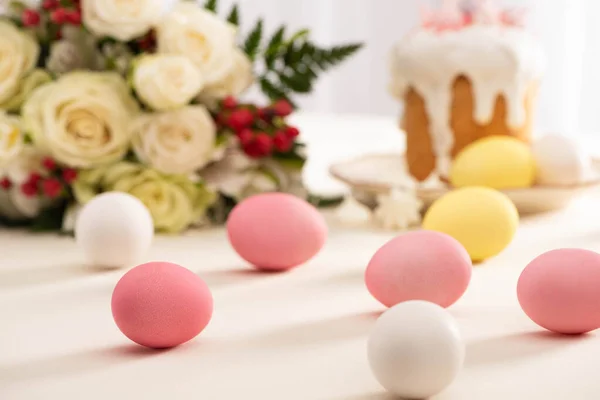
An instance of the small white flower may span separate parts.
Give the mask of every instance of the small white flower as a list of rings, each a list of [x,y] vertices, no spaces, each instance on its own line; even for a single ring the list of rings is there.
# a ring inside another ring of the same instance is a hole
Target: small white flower
[[[373,213],[367,206],[357,201],[354,197],[350,195],[345,198],[343,202],[335,211],[335,215],[338,221],[345,225],[352,226],[366,226],[372,221]]]
[[[93,36],[75,27],[67,26],[63,28],[63,39],[52,43],[50,50],[50,54],[46,63],[47,69],[56,75],[60,75],[77,70],[98,70],[103,68],[101,55],[96,49],[96,41]]]
[[[385,229],[394,230],[404,230],[421,222],[421,210],[424,204],[416,197],[416,193],[394,189],[389,194],[377,196],[378,205],[375,211],[374,215],[379,225]]]
[[[118,0],[82,0],[82,16],[84,25],[94,33],[99,36],[108,36],[123,41],[127,41],[143,35],[149,31],[163,16],[167,10],[169,1],[160,0],[130,0],[126,1]]]
[[[136,61],[133,76],[133,86],[141,100],[152,109],[160,111],[174,109],[187,105],[200,91],[204,85],[204,81],[200,72],[188,57],[182,55],[164,54],[143,55]]]
[[[157,32],[157,38],[158,52],[165,54],[177,54],[189,57],[200,71],[208,85],[219,82],[229,74],[235,62],[235,41],[236,31],[234,27],[213,13],[205,10],[197,3],[189,1],[177,3],[173,9],[160,23],[156,28]]]

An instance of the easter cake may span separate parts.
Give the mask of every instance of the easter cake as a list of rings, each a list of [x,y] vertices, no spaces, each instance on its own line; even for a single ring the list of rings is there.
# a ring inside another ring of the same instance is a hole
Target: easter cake
[[[423,10],[422,25],[396,44],[392,52],[392,78],[390,90],[394,96],[404,103],[403,127],[407,140],[406,158],[410,174],[419,182],[434,177],[444,180],[448,178],[453,158],[466,146],[482,138],[494,135],[510,136],[528,143],[531,139],[537,91],[544,71],[545,61],[543,50],[533,35],[523,28],[520,13],[500,10],[485,0],[466,2],[455,0],[444,0],[441,8]]]

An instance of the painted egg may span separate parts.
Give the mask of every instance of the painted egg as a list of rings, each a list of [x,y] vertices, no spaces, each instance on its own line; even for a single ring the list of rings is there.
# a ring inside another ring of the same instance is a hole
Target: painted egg
[[[551,331],[566,334],[581,334],[600,328],[600,254],[592,251],[580,249],[559,249],[542,254],[529,263],[523,271],[519,279],[517,288],[518,300],[523,310],[531,320],[540,326]]]
[[[590,156],[586,152],[584,148],[571,138],[556,134],[544,136],[534,142],[533,147],[533,153],[536,161],[537,169],[537,174],[536,179],[538,184],[550,186],[565,186],[579,184],[589,178],[592,172],[592,161]]]
[[[170,348],[185,343],[200,334],[208,324],[212,316],[213,308],[212,294],[204,281],[191,271],[181,266],[166,262],[152,262],[134,267],[120,279],[113,292],[111,306],[114,320],[121,332],[131,340],[143,346],[151,348]]]
[[[376,252],[366,269],[365,278],[366,285],[370,293],[379,301],[387,307],[391,307],[399,303],[410,300],[423,300],[431,302],[443,307],[448,307],[457,301],[465,292],[471,279],[472,267],[471,261],[468,253],[458,241],[446,234],[432,231],[417,231],[400,235],[387,243]]]
[[[529,145],[515,138],[507,136],[491,136],[476,141],[467,146],[458,154],[453,162],[450,175],[450,182],[454,187],[483,186],[498,189],[523,188],[532,186],[535,180],[536,171],[534,158]]]
[[[324,245],[327,237],[327,226],[324,219],[314,206],[303,200],[293,195],[281,193],[268,193],[251,197],[238,204],[231,213],[227,222],[227,231],[229,240],[233,248],[241,257],[254,266],[263,270],[287,270],[298,266],[306,262],[316,255]]]
[[[439,393],[452,383],[461,369],[465,359],[465,346],[462,340],[457,323],[447,311],[435,304],[422,301],[408,301],[397,305],[385,312],[377,321],[368,339],[368,360],[374,376],[387,391],[402,398],[411,399],[424,399]]]
[[[454,238],[463,245],[474,262],[480,262],[498,254],[510,244],[516,232],[519,221],[518,211],[510,199],[502,193],[493,189],[481,187],[468,187],[454,190],[443,196],[433,203],[426,213],[423,222],[424,229],[446,233]]]
[[[95,197],[85,205],[77,218],[75,229],[75,236],[77,244],[82,250],[87,261],[94,266],[111,268],[130,267],[141,261],[149,250],[154,236],[154,229],[152,217],[145,205],[137,198],[126,193],[114,192],[108,192]]]

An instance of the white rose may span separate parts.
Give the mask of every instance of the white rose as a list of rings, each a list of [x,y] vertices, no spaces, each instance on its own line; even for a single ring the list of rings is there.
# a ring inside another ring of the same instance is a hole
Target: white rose
[[[118,74],[111,73],[77,72],[65,75],[56,81],[37,88],[23,106],[22,113],[24,127],[31,134],[36,145],[48,152],[58,161],[68,166],[87,168],[117,161],[125,155],[131,140],[131,121],[137,116],[138,108],[137,104],[130,94],[126,83]]]
[[[166,110],[178,108],[188,104],[200,91],[204,84],[203,76],[188,57],[181,55],[153,54],[155,55],[144,55],[136,61],[133,76],[133,86],[141,100],[148,106],[155,110]]]
[[[0,110],[0,165],[4,165],[12,160],[19,155],[23,147],[24,141],[19,119],[16,117],[7,115],[4,111]]]
[[[161,18],[166,12],[169,1],[159,0],[130,0],[126,1],[118,0],[82,0],[82,12],[83,22],[86,27],[95,34],[99,36],[108,36],[123,41],[127,41],[141,36],[148,32]]]
[[[18,92],[21,80],[34,69],[39,56],[39,45],[31,36],[20,30],[12,24],[4,20],[0,20],[0,104],[7,102]]]
[[[216,151],[216,126],[208,111],[202,106],[189,106],[184,108],[168,112],[151,114],[140,117],[133,127],[133,148],[140,161],[164,173],[171,174],[185,174],[193,172],[203,167],[213,159]]]
[[[218,82],[228,74],[234,63],[235,37],[236,33],[234,27],[214,14],[203,9],[200,5],[193,2],[180,2],[174,8],[161,22],[157,27],[157,43],[159,53],[180,54],[188,56],[200,70],[207,84]]]
[[[228,96],[239,96],[249,88],[254,82],[254,78],[251,60],[247,56],[241,49],[235,49],[234,54],[234,62],[231,69],[225,77],[218,81],[206,86],[199,96],[200,101],[211,104]]]

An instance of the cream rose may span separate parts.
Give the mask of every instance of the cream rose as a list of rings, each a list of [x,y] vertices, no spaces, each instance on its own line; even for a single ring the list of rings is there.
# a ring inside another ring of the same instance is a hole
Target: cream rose
[[[172,174],[180,174],[191,173],[205,166],[215,156],[216,144],[216,126],[208,111],[202,106],[189,106],[184,108],[168,112],[151,114],[140,117],[133,126],[133,148],[135,153],[142,162],[162,172]]]
[[[68,166],[88,168],[120,160],[126,154],[131,138],[131,121],[136,118],[138,110],[137,104],[130,94],[126,83],[119,75],[112,73],[76,72],[64,76],[57,81],[42,86],[35,90],[23,106],[22,113],[24,128],[31,134],[36,145],[48,152],[58,161]]]
[[[19,154],[23,148],[24,140],[20,122],[17,117],[7,115],[4,111],[0,110],[0,165],[5,165],[19,155]]]
[[[159,53],[180,54],[189,57],[201,72],[207,84],[221,81],[230,71],[234,62],[235,38],[236,32],[234,27],[214,14],[203,9],[199,4],[192,2],[180,2],[173,9],[161,22],[157,27],[157,41]]]
[[[206,86],[199,96],[199,100],[209,105],[228,96],[239,96],[249,88],[254,82],[254,78],[251,60],[247,56],[241,49],[235,49],[234,54],[234,62],[231,69],[225,77],[218,81]]]
[[[4,20],[0,20],[0,104],[7,102],[18,92],[20,85],[22,79],[33,70],[37,62],[40,50],[38,44],[33,37],[20,30],[12,24]]]
[[[77,200],[83,203],[92,198],[94,194],[103,191],[117,191],[129,193],[142,201],[148,208],[152,216],[156,230],[169,233],[177,233],[182,231],[198,221],[204,216],[207,209],[215,200],[215,194],[207,189],[199,182],[194,182],[185,175],[164,175],[155,170],[131,162],[122,162],[112,166],[97,170],[84,171],[74,184],[74,192]]]
[[[130,0],[126,1],[118,0],[82,0],[82,12],[83,22],[86,27],[95,34],[99,36],[108,36],[123,41],[127,41],[143,35],[149,31],[161,18],[165,14],[168,2],[163,0]]]
[[[154,54],[152,55],[145,55],[136,60],[133,75],[133,86],[140,99],[148,106],[155,110],[166,110],[178,108],[188,104],[200,91],[205,84],[202,75],[189,58],[183,55],[167,54]]]

